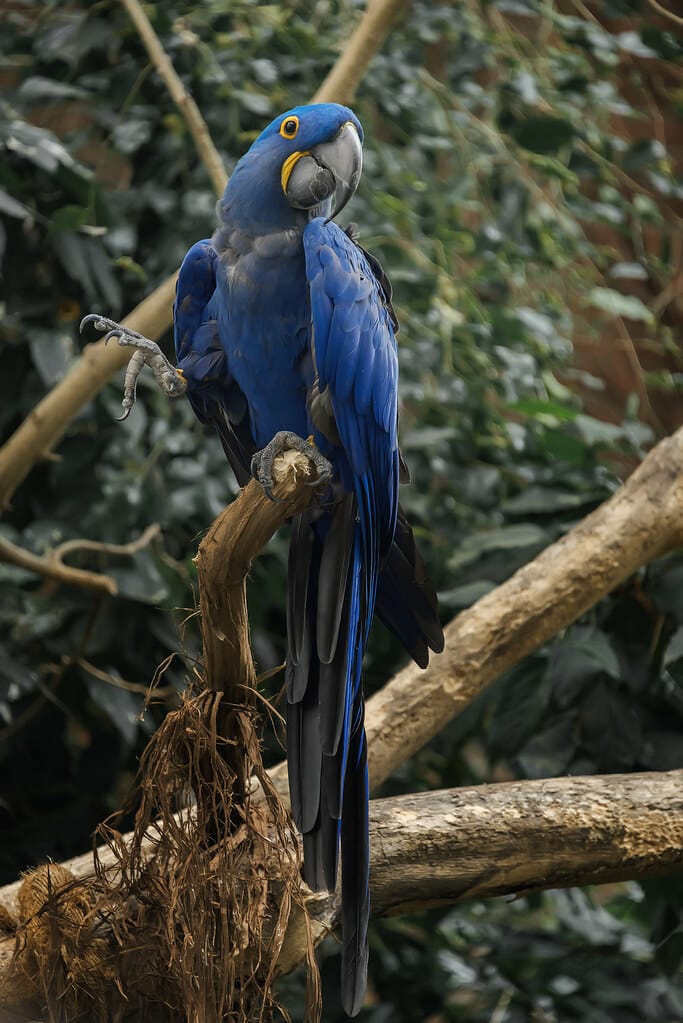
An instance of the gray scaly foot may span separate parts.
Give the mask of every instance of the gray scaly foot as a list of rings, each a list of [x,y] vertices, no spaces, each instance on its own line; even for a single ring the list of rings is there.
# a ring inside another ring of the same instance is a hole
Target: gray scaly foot
[[[287,451],[293,450],[300,452],[312,463],[316,471],[316,478],[306,485],[318,487],[332,478],[333,474],[333,468],[331,464],[317,449],[311,441],[303,439],[293,432],[285,431],[280,431],[263,449],[255,453],[251,462],[251,474],[259,482],[268,498],[276,503],[280,501],[273,493],[273,486],[272,469],[275,458]]]
[[[81,321],[80,330],[82,332],[86,324],[92,323],[96,330],[107,332],[104,338],[105,344],[115,336],[120,346],[134,349],[126,370],[122,403],[123,412],[118,420],[125,420],[136,402],[136,391],[138,378],[145,364],[149,366],[159,387],[169,397],[180,397],[186,392],[187,384],[182,372],[171,364],[161,350],[157,343],[145,337],[137,332],[99,314],[89,314]]]

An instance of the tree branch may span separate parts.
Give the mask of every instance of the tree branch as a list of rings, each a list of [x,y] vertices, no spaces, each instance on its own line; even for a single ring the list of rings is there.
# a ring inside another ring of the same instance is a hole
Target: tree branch
[[[376,916],[488,897],[518,894],[529,891],[654,877],[683,870],[683,771],[554,779],[480,786],[374,800],[370,807],[372,913]],[[278,967],[280,973],[290,972],[305,955],[305,931],[296,912],[290,923]],[[336,925],[338,900],[324,893],[308,899],[317,941]],[[0,889],[0,903],[12,915],[16,915],[19,882]],[[92,853],[63,864],[77,876],[92,871]],[[0,942],[0,985],[7,969],[12,938]]]
[[[193,138],[197,151],[209,174],[215,190],[219,196],[223,191],[228,178],[222,159],[215,146],[205,122],[194,100],[186,89],[174,68],[146,14],[137,0],[122,0],[143,41],[152,62],[166,85],[170,95],[184,119]]]
[[[0,560],[17,566],[49,579],[93,590],[114,596],[118,591],[117,583],[112,577],[96,572],[74,568],[63,563],[63,559],[66,554],[84,550],[118,555],[131,556],[148,545],[151,540],[160,533],[159,523],[151,524],[136,540],[126,544],[111,544],[84,539],[73,539],[60,544],[46,555],[42,556],[36,555],[14,544],[8,540],[0,538]]]
[[[348,105],[353,99],[371,61],[381,48],[399,14],[409,6],[410,0],[369,0],[365,11],[339,58],[314,96],[313,102],[336,102]]]
[[[376,912],[394,912],[415,906],[524,890],[647,876],[676,869],[683,863],[683,771],[666,774],[525,782],[409,797],[372,803],[373,889]],[[570,622],[640,566],[683,541],[683,429],[654,449],[618,493],[496,590],[458,617],[447,629],[447,649],[425,673],[408,667],[370,702],[367,718],[372,778],[374,785],[415,751],[488,682]],[[243,586],[252,556],[278,524],[312,499],[313,491],[297,471],[295,454],[281,458],[285,478],[295,462],[289,503],[272,504],[253,481],[215,523],[198,554],[205,628],[207,680],[213,689],[254,683]],[[333,896],[315,896],[309,902],[318,938],[335,923],[337,904]],[[280,969],[291,968],[305,949],[305,929],[295,913]],[[0,893],[6,905],[16,893],[16,885]],[[93,869],[90,855],[80,861],[85,872]],[[283,767],[274,773],[283,789]]]
[[[38,404],[0,450],[0,513],[9,506],[13,494],[37,462],[53,449],[83,406],[93,399],[115,373],[127,364],[130,353],[116,345],[104,346],[103,340],[88,346],[67,375]],[[327,78],[314,97],[316,101],[343,101],[354,93],[370,62],[391,29],[394,14],[403,6],[404,0],[374,0]],[[176,273],[167,279],[126,317],[123,324],[156,341],[171,325]]]
[[[160,523],[151,523],[136,540],[123,544],[118,544],[77,538],[66,541],[56,546],[49,556],[61,562],[67,554],[79,551],[85,551],[110,554],[120,556],[132,556],[145,548],[160,532]]]
[[[496,896],[517,895],[530,891],[650,878],[683,870],[683,771],[672,772],[568,778],[518,782],[430,792],[370,802],[371,868],[370,890],[372,913],[375,917]],[[325,892],[307,900],[316,942],[338,925],[339,899]],[[278,966],[281,973],[291,972],[304,957],[305,937],[300,914],[292,917]]]
[[[372,783],[376,787],[412,755],[480,692],[490,681],[569,624],[642,565],[683,543],[683,428],[654,448],[618,492],[555,544],[450,623],[446,629],[446,650],[433,658],[425,671],[409,664],[368,701],[366,712],[369,761]],[[283,761],[270,774],[283,796],[287,794],[286,765]],[[88,870],[92,862],[90,853],[66,864],[80,874]],[[288,511],[287,505],[271,505],[271,509]],[[255,483],[242,492],[255,495]],[[0,893],[12,892],[16,886],[9,886]]]
[[[445,628],[445,653],[432,656],[427,670],[410,663],[368,701],[365,713],[371,786],[376,788],[435,735],[487,685],[570,624],[645,564],[683,545],[683,427],[655,447],[620,489],[607,501],[500,586],[459,615]],[[280,792],[287,793],[286,765],[282,763],[271,774]]]
[[[12,564],[41,576],[58,582],[93,590],[101,594],[116,595],[118,588],[116,582],[112,577],[95,572],[74,568],[63,564],[59,559],[52,556],[39,556],[20,547],[3,538],[0,538],[0,561]]]
[[[47,455],[63,436],[71,421],[87,403],[93,399],[117,371],[123,368],[129,360],[131,353],[115,344],[105,345],[102,339],[87,346],[65,377],[40,401],[0,450],[0,512],[8,507],[14,492],[27,476],[35,464]],[[177,274],[174,274],[138,305],[122,323],[154,340],[158,339],[171,323],[173,299]]]

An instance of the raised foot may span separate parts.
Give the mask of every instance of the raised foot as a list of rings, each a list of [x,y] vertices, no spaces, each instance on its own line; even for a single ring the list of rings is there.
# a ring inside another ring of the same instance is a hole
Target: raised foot
[[[255,453],[251,462],[251,475],[259,482],[268,498],[278,504],[280,499],[275,496],[272,489],[274,484],[272,474],[274,459],[287,451],[294,450],[300,452],[312,463],[316,472],[316,477],[307,485],[317,487],[331,479],[333,475],[333,466],[318,450],[311,441],[303,439],[295,433],[287,431],[280,431],[263,449]]]
[[[104,336],[105,345],[111,338],[116,338],[120,346],[134,349],[126,370],[122,403],[123,412],[118,420],[125,420],[136,402],[136,391],[138,378],[145,364],[149,366],[159,387],[168,397],[178,397],[186,392],[187,384],[182,372],[172,365],[163,353],[157,343],[145,337],[139,333],[99,314],[89,314],[81,321],[80,328],[81,333],[87,324],[92,324],[96,330],[108,332]]]

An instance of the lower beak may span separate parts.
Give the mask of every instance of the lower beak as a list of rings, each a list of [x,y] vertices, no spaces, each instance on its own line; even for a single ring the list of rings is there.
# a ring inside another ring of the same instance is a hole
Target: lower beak
[[[355,191],[360,178],[362,167],[362,149],[358,131],[351,121],[344,124],[331,142],[321,144],[302,154],[293,164],[283,185],[286,196],[291,205],[297,208],[310,210],[316,215],[324,215],[331,219],[343,209]]]

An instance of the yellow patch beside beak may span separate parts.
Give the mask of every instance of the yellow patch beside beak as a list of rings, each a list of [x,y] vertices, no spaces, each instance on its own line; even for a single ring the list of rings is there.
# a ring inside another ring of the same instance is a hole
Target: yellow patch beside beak
[[[287,185],[292,171],[298,160],[304,156],[310,155],[309,151],[297,151],[289,155],[282,164],[281,173],[281,183],[282,189],[286,194]]]

